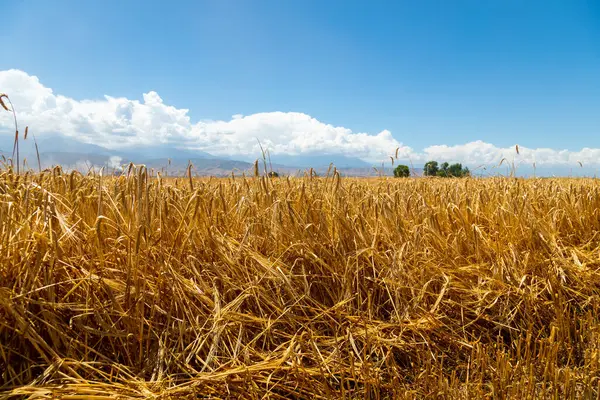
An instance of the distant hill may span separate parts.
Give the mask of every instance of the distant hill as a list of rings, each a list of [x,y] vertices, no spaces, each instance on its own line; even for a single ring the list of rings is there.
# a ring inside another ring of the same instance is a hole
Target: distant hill
[[[141,146],[134,149],[130,149],[119,152],[119,155],[124,159],[133,161],[140,160],[144,160],[167,159],[185,161],[192,159],[218,159],[220,158],[209,153],[198,150],[189,150],[167,145],[155,145],[153,146]]]
[[[216,176],[225,176],[230,175],[232,171],[239,173],[250,171],[254,165],[248,162],[213,158],[193,158],[185,160],[181,159],[171,159],[170,164],[168,158],[157,158],[159,159],[144,160],[141,162],[149,168],[153,168],[156,171],[162,171],[163,174],[176,175],[182,175],[186,173],[190,161],[193,166],[193,174],[199,175]]]
[[[272,163],[294,167],[305,168],[317,168],[328,167],[332,163],[338,168],[370,168],[371,164],[364,161],[358,158],[332,154],[328,155],[312,155],[271,155],[270,159]]]

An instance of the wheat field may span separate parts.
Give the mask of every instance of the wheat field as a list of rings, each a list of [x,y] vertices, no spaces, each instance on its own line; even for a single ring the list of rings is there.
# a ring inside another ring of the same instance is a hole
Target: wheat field
[[[280,178],[257,176],[222,179],[160,178],[140,166],[132,166],[123,177],[51,170],[18,174],[7,166],[0,171],[0,398],[124,399],[129,398],[430,399],[548,399],[599,398],[600,304],[600,183],[593,179],[536,179],[340,178],[338,173],[328,177]]]

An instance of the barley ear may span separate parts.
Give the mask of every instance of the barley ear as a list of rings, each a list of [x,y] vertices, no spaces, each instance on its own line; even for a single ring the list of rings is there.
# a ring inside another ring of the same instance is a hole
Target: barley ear
[[[4,98],[8,99],[8,96],[6,94],[2,93],[0,93],[0,106],[6,110],[7,111],[11,111],[6,105],[2,99]]]
[[[254,176],[257,177],[259,176],[258,158],[254,163]]]

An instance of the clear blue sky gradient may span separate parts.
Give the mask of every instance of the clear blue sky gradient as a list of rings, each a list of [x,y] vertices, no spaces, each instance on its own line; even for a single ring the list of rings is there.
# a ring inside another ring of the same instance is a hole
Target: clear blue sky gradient
[[[47,1],[1,0],[0,69],[17,68],[36,76],[55,92],[81,100],[101,98],[104,94],[140,99],[143,92],[156,90],[167,104],[190,109],[191,119],[229,119],[231,115],[271,111],[299,111],[331,124],[369,133],[389,129],[398,140],[418,150],[433,144],[460,144],[479,139],[500,146],[514,145],[576,150],[585,147],[600,147],[600,0],[527,1],[503,0],[336,1],[332,0],[270,1],[132,1]]]

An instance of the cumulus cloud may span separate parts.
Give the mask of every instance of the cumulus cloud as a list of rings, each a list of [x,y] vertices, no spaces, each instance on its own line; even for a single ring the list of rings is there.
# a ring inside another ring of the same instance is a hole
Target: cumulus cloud
[[[398,150],[399,159],[420,163],[431,159],[465,163],[469,165],[495,164],[505,157],[516,162],[543,165],[573,165],[579,162],[589,165],[600,165],[600,149],[585,148],[579,151],[558,150],[545,148],[522,148],[517,156],[514,147],[502,148],[480,140],[456,146],[436,145],[417,151],[397,141],[387,129],[378,133],[354,132],[347,128],[324,123],[304,113],[292,112],[265,112],[245,116],[236,113],[227,121],[208,121],[192,122],[187,109],[179,109],[164,103],[159,94],[153,91],[143,94],[141,101],[109,96],[93,100],[77,100],[58,94],[41,83],[37,77],[18,70],[0,71],[0,91],[9,94],[17,111],[20,124],[29,126],[38,135],[60,133],[83,142],[95,144],[111,149],[134,149],[140,146],[168,145],[189,150],[200,150],[217,155],[253,157],[261,153],[257,140],[273,154],[305,155],[310,154],[338,154],[375,162],[386,160]],[[13,127],[10,113],[0,112],[0,131],[10,131]]]
[[[376,134],[356,133],[346,128],[329,125],[302,113],[267,112],[245,116],[236,114],[228,121],[203,121],[192,124],[187,109],[180,109],[167,105],[156,92],[144,93],[142,101],[110,96],[97,100],[77,100],[57,94],[41,83],[38,78],[18,70],[0,71],[0,89],[9,94],[19,114],[19,120],[26,124],[39,135],[46,133],[61,133],[81,141],[115,149],[139,146],[167,144],[188,149],[196,149],[219,155],[255,156],[260,153],[258,141],[273,154],[300,154],[332,152],[367,159],[381,159],[398,146],[410,151],[393,138],[388,130]],[[10,116],[0,113],[0,128],[12,128]]]

